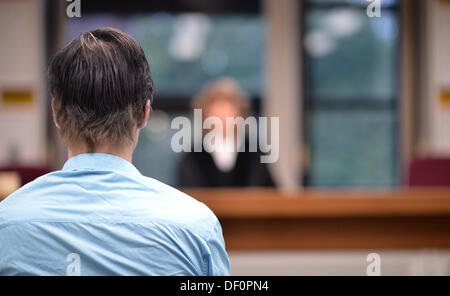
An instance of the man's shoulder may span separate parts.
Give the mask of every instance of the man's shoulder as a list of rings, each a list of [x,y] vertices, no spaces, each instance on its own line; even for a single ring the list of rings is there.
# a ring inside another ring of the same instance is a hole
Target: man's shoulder
[[[54,185],[54,177],[57,172],[52,172],[39,177],[32,181],[24,185],[12,193],[0,202],[0,227],[6,223],[8,224],[19,221],[25,220],[27,216],[32,216],[34,211],[38,210],[36,206],[38,200],[36,197],[40,196],[42,192]]]
[[[143,177],[143,180],[148,183],[149,188],[156,191],[156,195],[161,199],[160,210],[159,208],[160,218],[165,219],[170,224],[187,229],[194,229],[198,231],[208,233],[211,227],[215,227],[219,223],[217,218],[214,213],[210,210],[208,206],[185,193],[164,183],[148,177]]]
[[[22,186],[9,195],[2,201],[0,203],[0,211],[13,206],[20,202],[22,202],[24,198],[26,198],[38,191],[44,187],[52,187],[52,182],[53,176],[58,172],[52,172],[41,176],[30,182]],[[32,201],[35,199],[30,198],[29,200],[23,201],[26,202]]]

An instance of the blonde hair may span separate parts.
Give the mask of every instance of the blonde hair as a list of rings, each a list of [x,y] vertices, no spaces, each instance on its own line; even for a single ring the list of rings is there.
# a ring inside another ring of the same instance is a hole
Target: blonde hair
[[[217,80],[210,82],[204,85],[200,91],[194,98],[191,106],[195,109],[203,109],[207,108],[212,103],[217,100],[226,100],[237,106],[239,108],[241,116],[245,117],[250,114],[250,103],[248,95],[246,93],[233,78],[222,78]]]

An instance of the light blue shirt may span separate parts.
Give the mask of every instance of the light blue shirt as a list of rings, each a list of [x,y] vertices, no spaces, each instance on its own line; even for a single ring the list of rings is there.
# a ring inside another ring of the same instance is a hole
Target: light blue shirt
[[[61,170],[40,177],[22,187],[0,203],[0,275],[229,275],[230,268],[220,225],[214,214],[204,204],[173,188],[153,179],[144,176],[128,161],[113,155],[97,153],[86,153],[70,158]]]

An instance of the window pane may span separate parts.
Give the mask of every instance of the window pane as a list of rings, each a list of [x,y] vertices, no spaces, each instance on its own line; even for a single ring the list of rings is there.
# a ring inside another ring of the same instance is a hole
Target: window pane
[[[340,8],[324,9],[310,9],[306,14],[306,31],[304,40],[308,75],[307,80],[308,93],[312,100],[328,99],[343,100],[348,99],[371,100],[392,100],[396,95],[397,89],[397,61],[398,37],[397,16],[393,11],[383,10],[381,18],[369,18],[364,10],[353,8]]]
[[[380,18],[371,18],[367,16],[365,8],[368,4],[354,5],[356,1],[322,0],[310,0],[306,6],[304,22],[304,46],[306,78],[306,134],[310,152],[310,161],[307,176],[308,185],[330,187],[390,187],[398,184],[397,143],[398,114],[397,110],[398,84],[398,74],[399,20],[397,9],[393,6],[382,9]],[[388,1],[382,1],[387,7]]]
[[[396,185],[396,165],[395,148],[396,112],[379,110],[369,111],[349,110],[319,110],[311,112],[309,126],[311,154],[309,181],[311,186],[330,186],[334,187],[367,186],[371,187]]]

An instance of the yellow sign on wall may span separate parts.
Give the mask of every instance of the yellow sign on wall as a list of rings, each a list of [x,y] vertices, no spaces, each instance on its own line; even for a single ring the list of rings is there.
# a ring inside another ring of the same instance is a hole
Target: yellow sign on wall
[[[445,90],[447,91],[442,91],[440,97],[440,102],[443,107],[450,108],[450,90]]]
[[[3,90],[2,92],[1,101],[3,106],[9,106],[14,105],[21,104],[31,105],[33,102],[33,95],[32,91],[28,90]]]

